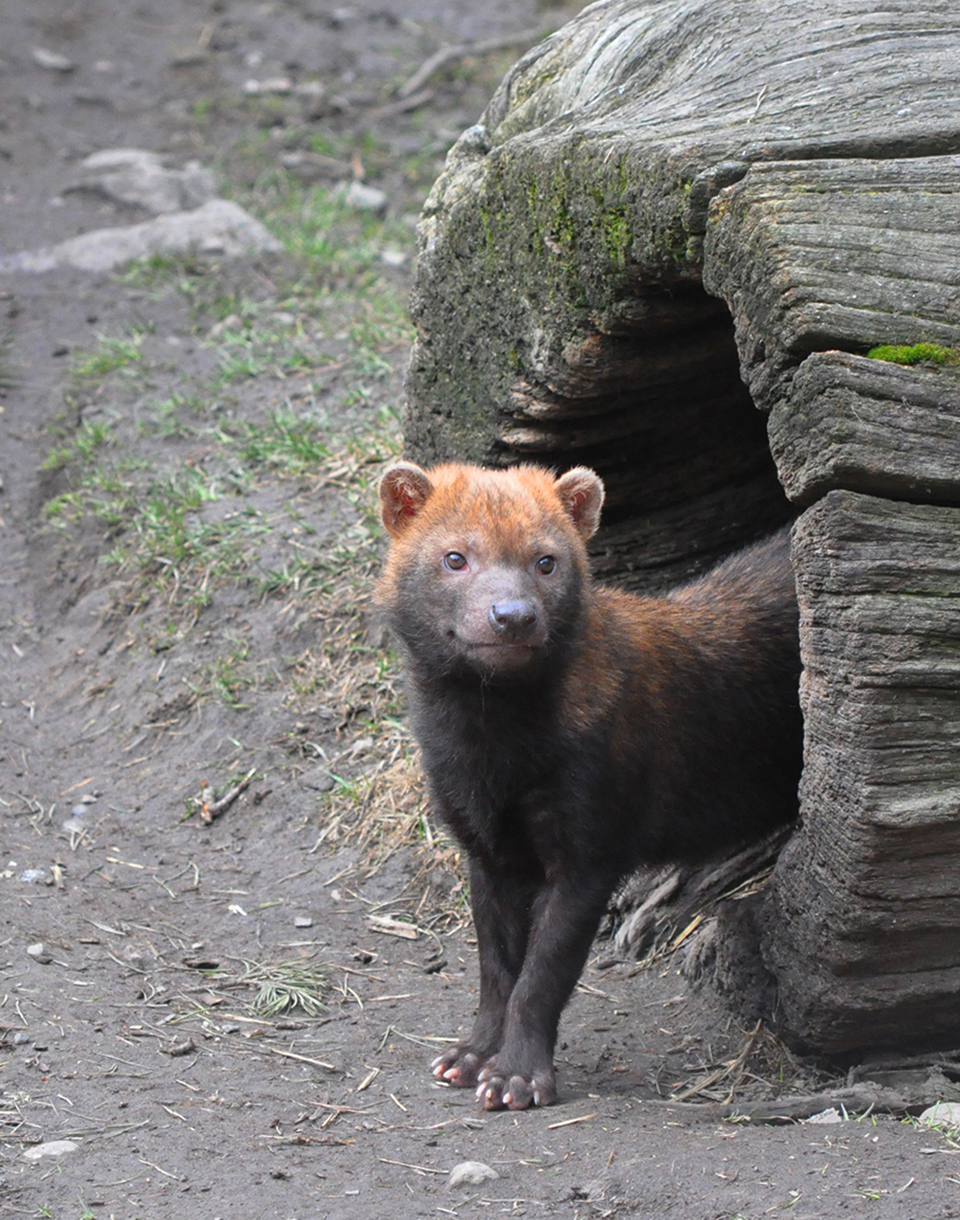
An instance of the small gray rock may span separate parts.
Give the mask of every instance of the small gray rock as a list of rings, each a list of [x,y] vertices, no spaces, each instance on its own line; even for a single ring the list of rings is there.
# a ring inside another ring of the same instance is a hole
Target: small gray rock
[[[263,80],[249,79],[243,83],[243,92],[248,95],[253,96],[264,94],[277,94],[282,95],[291,93],[293,89],[293,82],[288,78],[283,77]]]
[[[297,916],[294,920],[294,926],[297,928],[310,928],[313,926],[314,922],[313,918],[309,916]]]
[[[960,1103],[954,1102],[939,1102],[922,1112],[919,1117],[919,1121],[929,1126],[943,1126],[960,1127]]]
[[[41,47],[35,47],[32,51],[33,62],[38,66],[49,70],[67,73],[75,70],[76,64],[67,57],[57,52]]]
[[[326,792],[333,788],[335,780],[326,767],[319,766],[301,776],[299,782],[301,786],[319,792]]]
[[[36,1145],[24,1151],[22,1155],[24,1160],[35,1162],[45,1158],[58,1158],[78,1150],[79,1145],[70,1140],[57,1140]]]
[[[454,1167],[450,1172],[448,1183],[450,1189],[466,1185],[471,1186],[479,1185],[488,1180],[498,1179],[500,1175],[491,1167],[479,1161],[465,1161]]]
[[[62,266],[71,266],[90,272],[107,272],[139,258],[160,252],[188,252],[221,253],[229,257],[265,252],[278,253],[283,247],[264,227],[235,202],[214,198],[201,207],[188,211],[176,212],[136,225],[94,230],[52,246],[0,257],[0,271],[44,273]]]
[[[389,197],[382,190],[354,181],[349,186],[344,193],[343,197],[344,201],[348,206],[363,210],[370,210],[376,212],[386,211]]]
[[[52,955],[46,949],[42,942],[38,942],[27,947],[26,953],[40,964],[48,964],[53,961]]]
[[[65,191],[92,191],[123,204],[140,206],[155,214],[168,213],[199,206],[215,196],[215,181],[212,173],[195,162],[191,162],[181,171],[168,169],[157,154],[146,149],[104,149],[81,161],[79,178],[66,187]]]

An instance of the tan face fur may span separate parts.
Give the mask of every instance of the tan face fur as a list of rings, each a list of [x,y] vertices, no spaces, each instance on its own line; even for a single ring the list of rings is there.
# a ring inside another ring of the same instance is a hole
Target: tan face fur
[[[538,657],[576,617],[579,594],[587,575],[585,542],[596,529],[603,498],[602,483],[592,471],[577,467],[558,478],[537,467],[526,466],[499,471],[450,464],[427,471],[404,461],[388,469],[379,486],[383,519],[393,543],[378,593],[393,626],[412,653],[431,651],[431,661],[492,673],[520,672]]]

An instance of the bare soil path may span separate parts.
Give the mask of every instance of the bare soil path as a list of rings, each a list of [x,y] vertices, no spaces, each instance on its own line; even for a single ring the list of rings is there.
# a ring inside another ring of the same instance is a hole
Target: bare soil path
[[[1,277],[0,321],[8,341],[0,356],[0,624],[0,1216],[278,1220],[495,1214],[666,1218],[878,1216],[919,1220],[960,1215],[956,1146],[941,1134],[882,1116],[824,1126],[711,1122],[659,1102],[715,1078],[759,1099],[822,1082],[761,1036],[730,1077],[746,1035],[724,1011],[689,993],[673,958],[646,972],[605,963],[602,944],[563,1022],[560,1105],[544,1111],[479,1115],[470,1094],[433,1085],[426,1066],[436,1047],[463,1029],[476,999],[475,951],[455,854],[430,824],[404,728],[398,672],[369,610],[380,545],[369,487],[397,448],[415,216],[453,138],[476,118],[515,50],[453,56],[401,96],[418,69],[443,46],[502,39],[564,19],[530,0],[472,6],[415,0],[337,7],[322,0],[117,1],[4,0],[0,17],[0,256],[45,246],[96,228],[142,222],[149,211],[75,186],[82,158],[105,148],[149,148],[177,169],[197,159],[284,243],[285,253],[233,262],[219,255],[158,257],[114,275],[62,270]],[[451,1190],[448,1172],[462,1160],[483,1161],[500,1176]],[[377,209],[356,208],[336,186],[354,181],[385,193]]]

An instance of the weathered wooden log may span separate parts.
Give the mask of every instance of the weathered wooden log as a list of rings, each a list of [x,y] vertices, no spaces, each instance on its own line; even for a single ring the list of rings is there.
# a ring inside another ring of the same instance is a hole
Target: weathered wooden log
[[[735,320],[742,373],[758,403],[770,409],[770,443],[785,490],[799,504],[814,504],[795,526],[795,559],[801,603],[805,761],[801,795],[802,827],[775,867],[764,913],[753,921],[775,982],[779,1017],[792,1040],[823,1053],[844,1054],[869,1047],[942,1044],[960,1033],[955,997],[960,980],[960,887],[952,876],[960,843],[960,715],[960,514],[956,508],[892,503],[888,498],[960,505],[960,374],[951,366],[907,368],[854,355],[880,343],[958,345],[960,330],[960,158],[948,156],[904,161],[839,161],[757,166],[714,200],[705,246],[704,283],[727,300]],[[724,950],[737,949],[743,975],[753,970],[742,927],[730,925],[717,950],[717,982],[729,990],[739,967]]]
[[[708,290],[726,299],[734,319],[742,374],[755,403],[766,411],[785,396],[796,367],[810,352],[833,348],[863,353],[879,344],[914,344],[926,341],[950,347],[960,346],[960,156],[865,161],[856,159],[753,166],[743,181],[724,191],[713,203],[705,248],[704,283]]]
[[[795,1040],[823,1052],[839,1053],[871,1047],[956,1043],[960,1037],[960,638],[960,509],[898,502],[836,490],[807,511],[795,527],[794,551],[801,608],[805,667],[801,690],[806,729],[806,756],[801,791],[802,827],[783,851],[773,876],[761,925],[764,955],[776,978],[783,1021]]]
[[[775,403],[768,422],[771,450],[787,495],[798,504],[810,504],[830,490],[842,488],[920,502],[960,503],[960,369],[933,365],[912,368],[837,352],[811,354],[799,367],[787,394]]]
[[[820,8],[767,0],[610,0],[593,6],[521,60],[504,81],[479,124],[461,136],[423,211],[419,272],[412,301],[418,333],[408,379],[407,450],[421,462],[457,457],[493,464],[535,459],[556,466],[590,463],[608,483],[606,530],[596,541],[600,572],[643,587],[661,587],[782,522],[788,515],[758,417],[737,374],[739,356],[728,311],[701,289],[701,266],[710,200],[763,161],[833,157],[909,158],[960,151],[956,17],[951,0],[832,0]]]

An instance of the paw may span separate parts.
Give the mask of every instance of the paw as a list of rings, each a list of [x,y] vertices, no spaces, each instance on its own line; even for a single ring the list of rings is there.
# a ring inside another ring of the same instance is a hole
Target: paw
[[[472,1087],[478,1083],[479,1075],[486,1059],[466,1045],[459,1043],[449,1048],[431,1063],[431,1069],[434,1076],[458,1087]]]
[[[553,1104],[557,1098],[555,1073],[552,1068],[525,1073],[503,1070],[493,1061],[480,1070],[476,1095],[483,1109],[488,1110],[506,1109],[521,1110],[536,1106],[545,1106]]]

